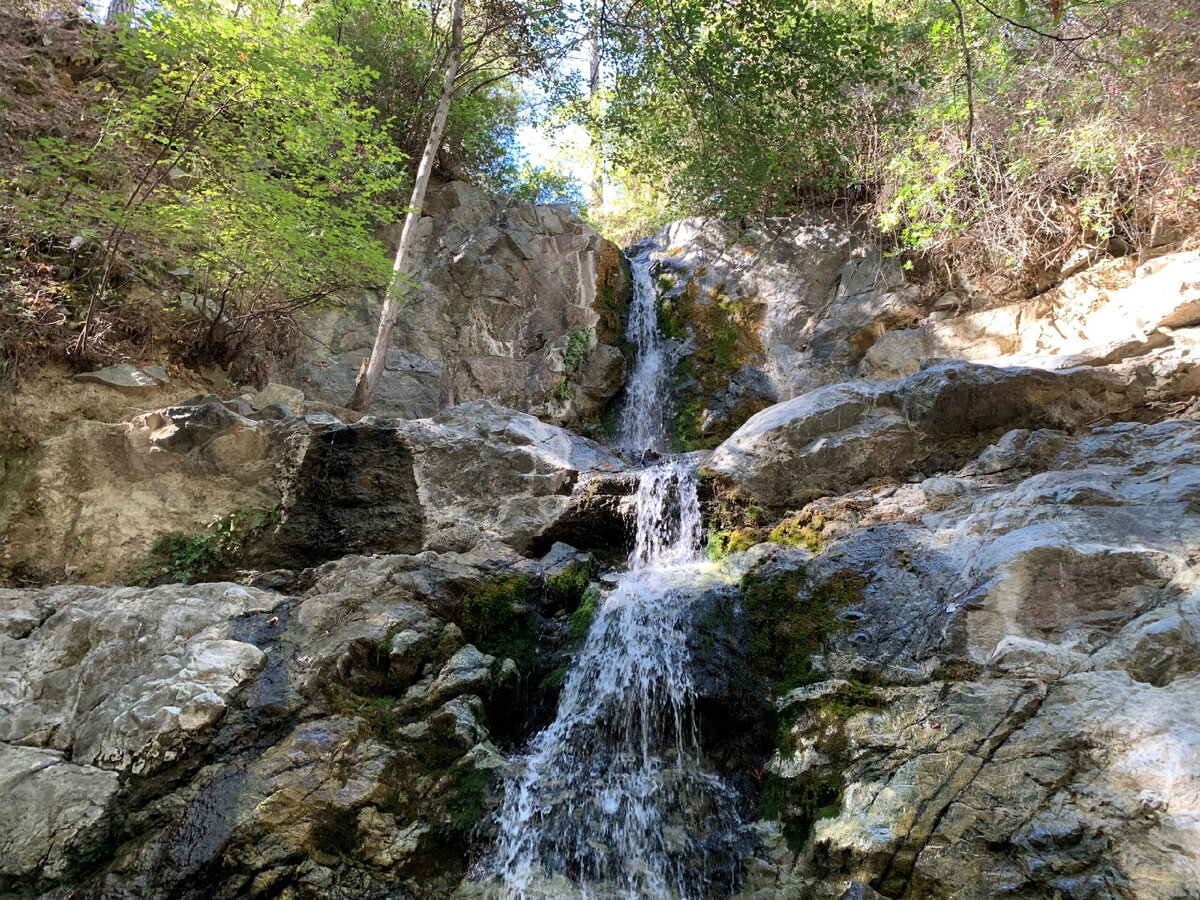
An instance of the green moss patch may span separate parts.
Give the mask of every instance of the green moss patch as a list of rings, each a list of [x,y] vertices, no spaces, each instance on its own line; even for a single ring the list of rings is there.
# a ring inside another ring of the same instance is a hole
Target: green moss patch
[[[753,414],[766,407],[768,401],[756,397],[748,398],[719,420],[706,421],[705,411],[709,400],[728,385],[729,381],[744,365],[761,361],[763,350],[757,332],[766,309],[754,296],[729,298],[723,289],[712,290],[702,299],[698,281],[694,278],[670,299],[660,301],[656,311],[658,328],[664,338],[693,339],[694,351],[679,362],[674,373],[677,389],[677,406],[671,425],[673,449],[680,451],[712,448],[724,440]]]
[[[591,560],[575,560],[568,564],[560,573],[547,576],[544,582],[544,600],[548,611],[569,611],[575,609],[582,600],[592,575],[593,565]]]
[[[522,672],[528,672],[538,656],[537,616],[528,603],[530,591],[529,577],[502,573],[494,577],[464,597],[459,624],[467,640],[482,651],[503,658],[511,658]]]
[[[839,571],[812,587],[807,587],[808,577],[805,569],[800,567],[786,572],[768,575],[753,571],[744,576],[741,583],[742,600],[746,623],[749,662],[769,679],[777,695],[820,679],[812,668],[811,657],[820,651],[826,639],[838,626],[835,608],[860,600],[866,582],[862,576],[849,570]]]
[[[759,817],[779,821],[789,846],[797,853],[807,838],[814,823],[820,819],[836,816],[840,813],[845,784],[839,776],[828,774],[814,775],[791,779],[784,779],[769,773],[764,781],[759,808]]]
[[[577,645],[585,639],[590,628],[602,597],[600,589],[594,586],[586,589],[577,608],[570,616],[568,630],[568,644]]]
[[[457,765],[451,768],[449,775],[449,798],[446,804],[446,815],[438,830],[446,838],[464,840],[485,813],[484,794],[493,777],[491,772],[468,766]]]

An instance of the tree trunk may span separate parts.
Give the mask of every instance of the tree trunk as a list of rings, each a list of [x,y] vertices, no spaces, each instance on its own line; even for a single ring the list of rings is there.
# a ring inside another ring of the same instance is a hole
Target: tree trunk
[[[593,22],[591,32],[587,38],[587,47],[589,74],[589,100],[593,107],[593,113],[600,87],[600,50],[602,13],[601,0],[592,0],[592,8]],[[592,195],[591,202],[593,212],[599,211],[603,203],[603,173],[598,136],[593,151],[594,157],[591,190]]]
[[[110,0],[106,15],[106,23],[115,23],[123,21],[132,16],[135,10],[135,0]]]
[[[405,289],[405,277],[415,241],[417,228],[432,169],[440,146],[453,95],[456,76],[463,50],[463,0],[453,0],[451,43],[446,65],[443,90],[417,172],[393,267],[393,276],[385,295],[379,327],[371,355],[360,370],[349,408],[361,412],[368,411],[373,401],[386,366],[386,357],[391,344],[393,330],[401,308],[400,302]]]

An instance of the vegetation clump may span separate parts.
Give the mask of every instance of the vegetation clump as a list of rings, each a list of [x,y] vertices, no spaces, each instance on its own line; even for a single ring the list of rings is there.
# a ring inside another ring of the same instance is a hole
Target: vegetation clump
[[[529,577],[522,575],[502,574],[494,577],[464,597],[459,625],[468,641],[484,652],[503,658],[511,658],[522,672],[528,672],[538,656],[537,623],[536,614],[528,602],[531,588]]]
[[[449,798],[446,805],[445,819],[438,829],[444,838],[461,841],[465,839],[484,814],[484,794],[493,777],[493,773],[467,765],[454,765],[449,772]]]
[[[602,597],[599,587],[591,586],[586,589],[581,598],[579,605],[570,616],[568,628],[568,644],[575,647],[585,639],[593,621]]]
[[[151,546],[152,561],[135,573],[134,580],[143,583],[163,577],[182,584],[187,584],[229,572],[241,562],[246,552],[274,521],[275,509],[238,511],[227,517],[215,517],[204,531],[189,534],[177,531],[162,535],[154,540]]]
[[[564,610],[569,611],[577,607],[584,596],[593,572],[593,564],[591,559],[577,559],[569,563],[561,572],[547,576],[544,582],[544,601],[548,611]]]

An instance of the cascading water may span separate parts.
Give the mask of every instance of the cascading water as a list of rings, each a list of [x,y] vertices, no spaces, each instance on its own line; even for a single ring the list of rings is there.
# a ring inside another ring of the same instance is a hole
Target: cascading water
[[[651,273],[651,263],[648,254],[630,259],[632,278],[632,296],[626,335],[635,348],[634,361],[619,422],[620,441],[626,451],[636,457],[648,450],[661,454],[667,450],[667,424],[671,406],[671,388],[666,356],[657,325],[656,290]]]
[[[603,601],[586,639],[564,681],[554,722],[533,738],[517,775],[510,779],[498,817],[500,833],[494,862],[501,899],[546,897],[699,898],[729,885],[737,861],[730,838],[738,825],[733,791],[703,764],[696,727],[686,617],[708,566],[697,558],[702,528],[693,472],[676,461],[642,471],[636,496],[636,539],[628,571]],[[655,322],[654,295],[647,259],[634,260],[635,299],[628,333],[638,349],[622,426],[626,445],[637,452],[665,447],[664,423],[670,393]]]

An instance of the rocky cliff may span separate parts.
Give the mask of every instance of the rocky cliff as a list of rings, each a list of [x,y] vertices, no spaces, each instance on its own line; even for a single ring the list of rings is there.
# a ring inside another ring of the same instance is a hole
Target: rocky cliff
[[[1200,437],[1197,254],[1101,262],[1033,300],[958,296],[930,314],[914,284],[835,221],[807,218],[743,228],[712,221],[676,223],[636,250],[656,259],[661,330],[675,341],[680,413],[697,412],[691,442],[720,444],[695,456],[713,566],[695,586],[686,622],[700,749],[739,797],[712,856],[736,862],[700,896],[850,898],[1188,898],[1200,881]],[[344,349],[310,370],[308,406],[201,396],[108,424],[72,417],[21,458],[7,507],[6,550],[45,582],[103,582],[0,590],[0,897],[488,897],[501,789],[521,745],[551,717],[563,676],[620,566],[633,527],[628,500],[637,477],[621,458],[548,420],[571,421],[587,407],[541,402],[576,328],[589,328],[590,359],[611,359],[594,285],[604,248],[539,209],[517,230],[541,249],[504,250],[492,216],[526,217],[523,208],[452,186],[428,219],[431,284],[414,302],[431,330],[398,336],[397,363],[422,359],[391,401],[422,417],[347,420],[310,402],[357,369],[359,331],[328,318]],[[556,307],[537,278],[576,272],[580,292]],[[536,896],[580,897],[569,871]],[[525,356],[515,349],[533,330],[556,335]],[[488,386],[475,376],[491,366],[508,373]],[[681,847],[686,820],[662,838]]]
[[[620,250],[563,207],[530,205],[491,195],[460,181],[433,188],[422,211],[411,273],[412,290],[405,301],[388,358],[388,370],[371,411],[380,417],[421,418],[466,401],[486,398],[559,424],[598,426],[606,409],[625,382],[625,361],[620,351],[628,287]],[[307,327],[312,339],[308,359],[291,377],[310,399],[341,405],[349,401],[362,357],[371,354],[381,298],[365,295],[346,310],[335,310],[315,317]],[[394,245],[399,231],[385,235]]]

